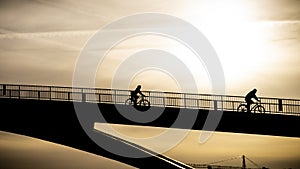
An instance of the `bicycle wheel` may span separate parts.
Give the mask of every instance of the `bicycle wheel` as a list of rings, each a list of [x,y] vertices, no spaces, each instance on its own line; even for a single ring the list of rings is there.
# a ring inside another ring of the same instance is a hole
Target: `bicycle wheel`
[[[237,112],[247,112],[247,106],[244,104],[240,104],[237,109]]]
[[[147,100],[144,99],[142,100],[137,104],[140,106],[146,107],[150,107],[150,102]]]
[[[254,113],[265,113],[265,108],[263,106],[259,105],[257,105],[254,109]]]
[[[134,105],[134,102],[129,98],[125,101],[125,105]]]

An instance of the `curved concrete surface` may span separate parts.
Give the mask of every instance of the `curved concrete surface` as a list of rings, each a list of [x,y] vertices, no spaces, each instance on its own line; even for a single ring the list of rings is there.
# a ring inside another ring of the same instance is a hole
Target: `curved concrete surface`
[[[100,156],[76,149],[58,144],[42,140],[35,138],[17,134],[8,132],[0,131],[0,168],[4,168],[9,169],[9,168],[20,169],[28,168],[35,169],[40,169],[44,168],[51,169],[83,169],[81,168],[90,169],[100,168],[113,169],[117,168],[128,169],[134,169],[135,167],[126,164],[104,157]]]

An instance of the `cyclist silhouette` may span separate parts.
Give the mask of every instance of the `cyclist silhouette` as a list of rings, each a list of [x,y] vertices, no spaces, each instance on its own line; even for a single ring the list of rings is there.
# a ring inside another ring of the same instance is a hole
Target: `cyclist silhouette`
[[[131,99],[134,103],[134,106],[138,105],[137,104],[137,99],[139,98],[138,94],[143,95],[141,96],[145,96],[141,91],[141,85],[138,85],[134,91],[131,91]]]
[[[245,97],[245,100],[247,104],[246,108],[247,106],[247,112],[250,112],[250,108],[251,104],[253,104],[254,103],[252,99],[256,99],[254,100],[259,101],[258,97],[256,95],[257,89],[254,89],[248,93]]]

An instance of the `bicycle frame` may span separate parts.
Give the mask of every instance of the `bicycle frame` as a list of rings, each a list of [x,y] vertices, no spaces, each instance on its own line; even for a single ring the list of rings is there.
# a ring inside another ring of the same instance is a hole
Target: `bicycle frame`
[[[261,102],[256,102],[251,104],[251,105],[250,104],[251,108],[250,108],[250,111],[253,111],[256,107],[258,107],[259,105],[261,105]],[[252,106],[251,105],[252,105]]]

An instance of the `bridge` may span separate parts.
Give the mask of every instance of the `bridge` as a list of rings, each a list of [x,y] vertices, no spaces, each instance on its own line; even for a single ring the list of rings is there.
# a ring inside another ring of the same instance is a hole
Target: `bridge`
[[[89,138],[79,122],[74,109],[74,103],[78,104],[84,108],[88,108],[93,105],[99,108],[106,121],[97,121],[119,124],[140,125],[162,127],[172,127],[181,110],[185,110],[185,113],[197,113],[195,124],[187,129],[202,130],[209,113],[222,113],[222,117],[215,131],[255,134],[295,137],[300,138],[299,124],[300,120],[300,100],[292,99],[261,97],[261,103],[265,108],[265,114],[255,113],[237,112],[237,107],[244,101],[244,97],[240,96],[215,95],[209,94],[177,93],[153,91],[143,91],[151,103],[151,108],[158,111],[163,111],[161,115],[153,121],[145,123],[136,122],[129,120],[119,113],[116,105],[120,106],[125,109],[132,106],[125,105],[125,100],[131,95],[129,90],[93,88],[52,86],[30,85],[0,84],[0,105],[1,109],[0,130],[22,134],[65,145],[96,154],[104,156],[141,168],[147,168],[148,164],[158,164],[167,168],[191,168],[193,167],[161,155],[153,155],[154,153],[131,143],[127,143],[105,133],[92,130],[92,134],[98,135],[104,140],[111,144],[123,146],[125,150],[152,154],[152,157],[140,159],[131,159],[115,155],[101,148]],[[97,113],[86,111],[91,117],[95,117]],[[185,125],[179,125],[175,127],[186,129]],[[90,125],[93,126],[95,121],[89,121]]]
[[[197,169],[203,168],[212,169],[267,169],[269,168],[259,166],[259,165],[255,163],[255,162],[244,155],[240,156],[242,157],[234,157],[218,161],[211,162],[208,164],[201,164],[191,163],[187,164]],[[223,163],[228,161],[237,160],[235,159],[240,159],[242,160],[241,164],[243,165],[239,166],[233,166],[223,165],[219,165],[217,164]],[[246,161],[250,162],[253,165],[251,166],[255,166],[255,168],[251,167],[248,167],[248,163],[246,166]]]
[[[187,129],[202,130],[209,113],[223,114],[221,120],[215,131],[255,134],[295,137],[300,137],[300,131],[294,129],[297,129],[300,121],[300,100],[294,99],[260,97],[261,101],[261,105],[265,107],[265,113],[257,113],[237,112],[238,106],[244,102],[244,96],[238,96],[219,95],[207,94],[181,93],[170,92],[148,91],[143,91],[147,100],[149,100],[154,111],[163,112],[158,118],[146,123],[141,123],[132,121],[121,115],[116,107],[117,106],[127,110],[128,106],[124,101],[130,97],[130,90],[90,88],[51,86],[0,84],[0,99],[4,102],[10,102],[14,99],[24,102],[29,100],[34,101],[53,102],[62,104],[60,108],[66,103],[82,103],[86,105],[98,105],[100,110],[106,121],[102,122],[136,125],[141,125],[161,127],[171,127],[178,116],[180,110],[185,110],[185,112],[197,112],[195,124]],[[179,126],[176,128],[187,128],[187,126]],[[74,112],[74,107],[71,107],[69,111]],[[3,107],[7,107],[5,104]]]
[[[208,164],[191,163],[187,164],[197,169],[267,169],[269,168],[259,166],[259,165],[255,163],[255,162],[244,155],[240,156],[242,157],[234,157],[227,159],[222,160],[213,162],[211,162]],[[237,159],[242,159],[241,166],[234,166],[224,165],[220,165],[220,163],[223,163],[229,161],[235,160]],[[253,167],[249,167],[246,165],[246,161],[250,162],[253,165],[251,166],[255,166],[255,168]]]
[[[30,99],[43,100],[80,102],[114,104],[125,104],[125,100],[130,97],[130,91],[128,90],[113,89],[91,88],[68,87],[52,86],[22,85],[5,84],[0,84],[0,98]],[[239,105],[245,101],[243,96],[218,95],[210,94],[177,93],[173,92],[145,91],[142,92],[146,94],[148,100],[151,102],[151,106],[180,108],[191,109],[199,109],[221,111],[236,111]],[[277,115],[285,115],[300,116],[300,99],[290,99],[276,98],[260,97],[261,101],[261,105],[265,107],[265,113]]]
[[[124,104],[126,99],[130,96],[130,91],[126,90],[113,89],[91,88],[68,87],[52,86],[22,85],[4,84],[0,84],[0,98],[30,99],[60,101],[76,101],[94,103],[117,104]],[[199,109],[223,111],[236,111],[239,105],[244,102],[244,96],[238,96],[220,95],[206,94],[182,93],[151,91],[143,91],[146,95],[152,106],[163,107],[185,108],[188,109]],[[264,106],[267,114],[274,114],[300,116],[300,100],[294,99],[260,97],[262,106]]]

